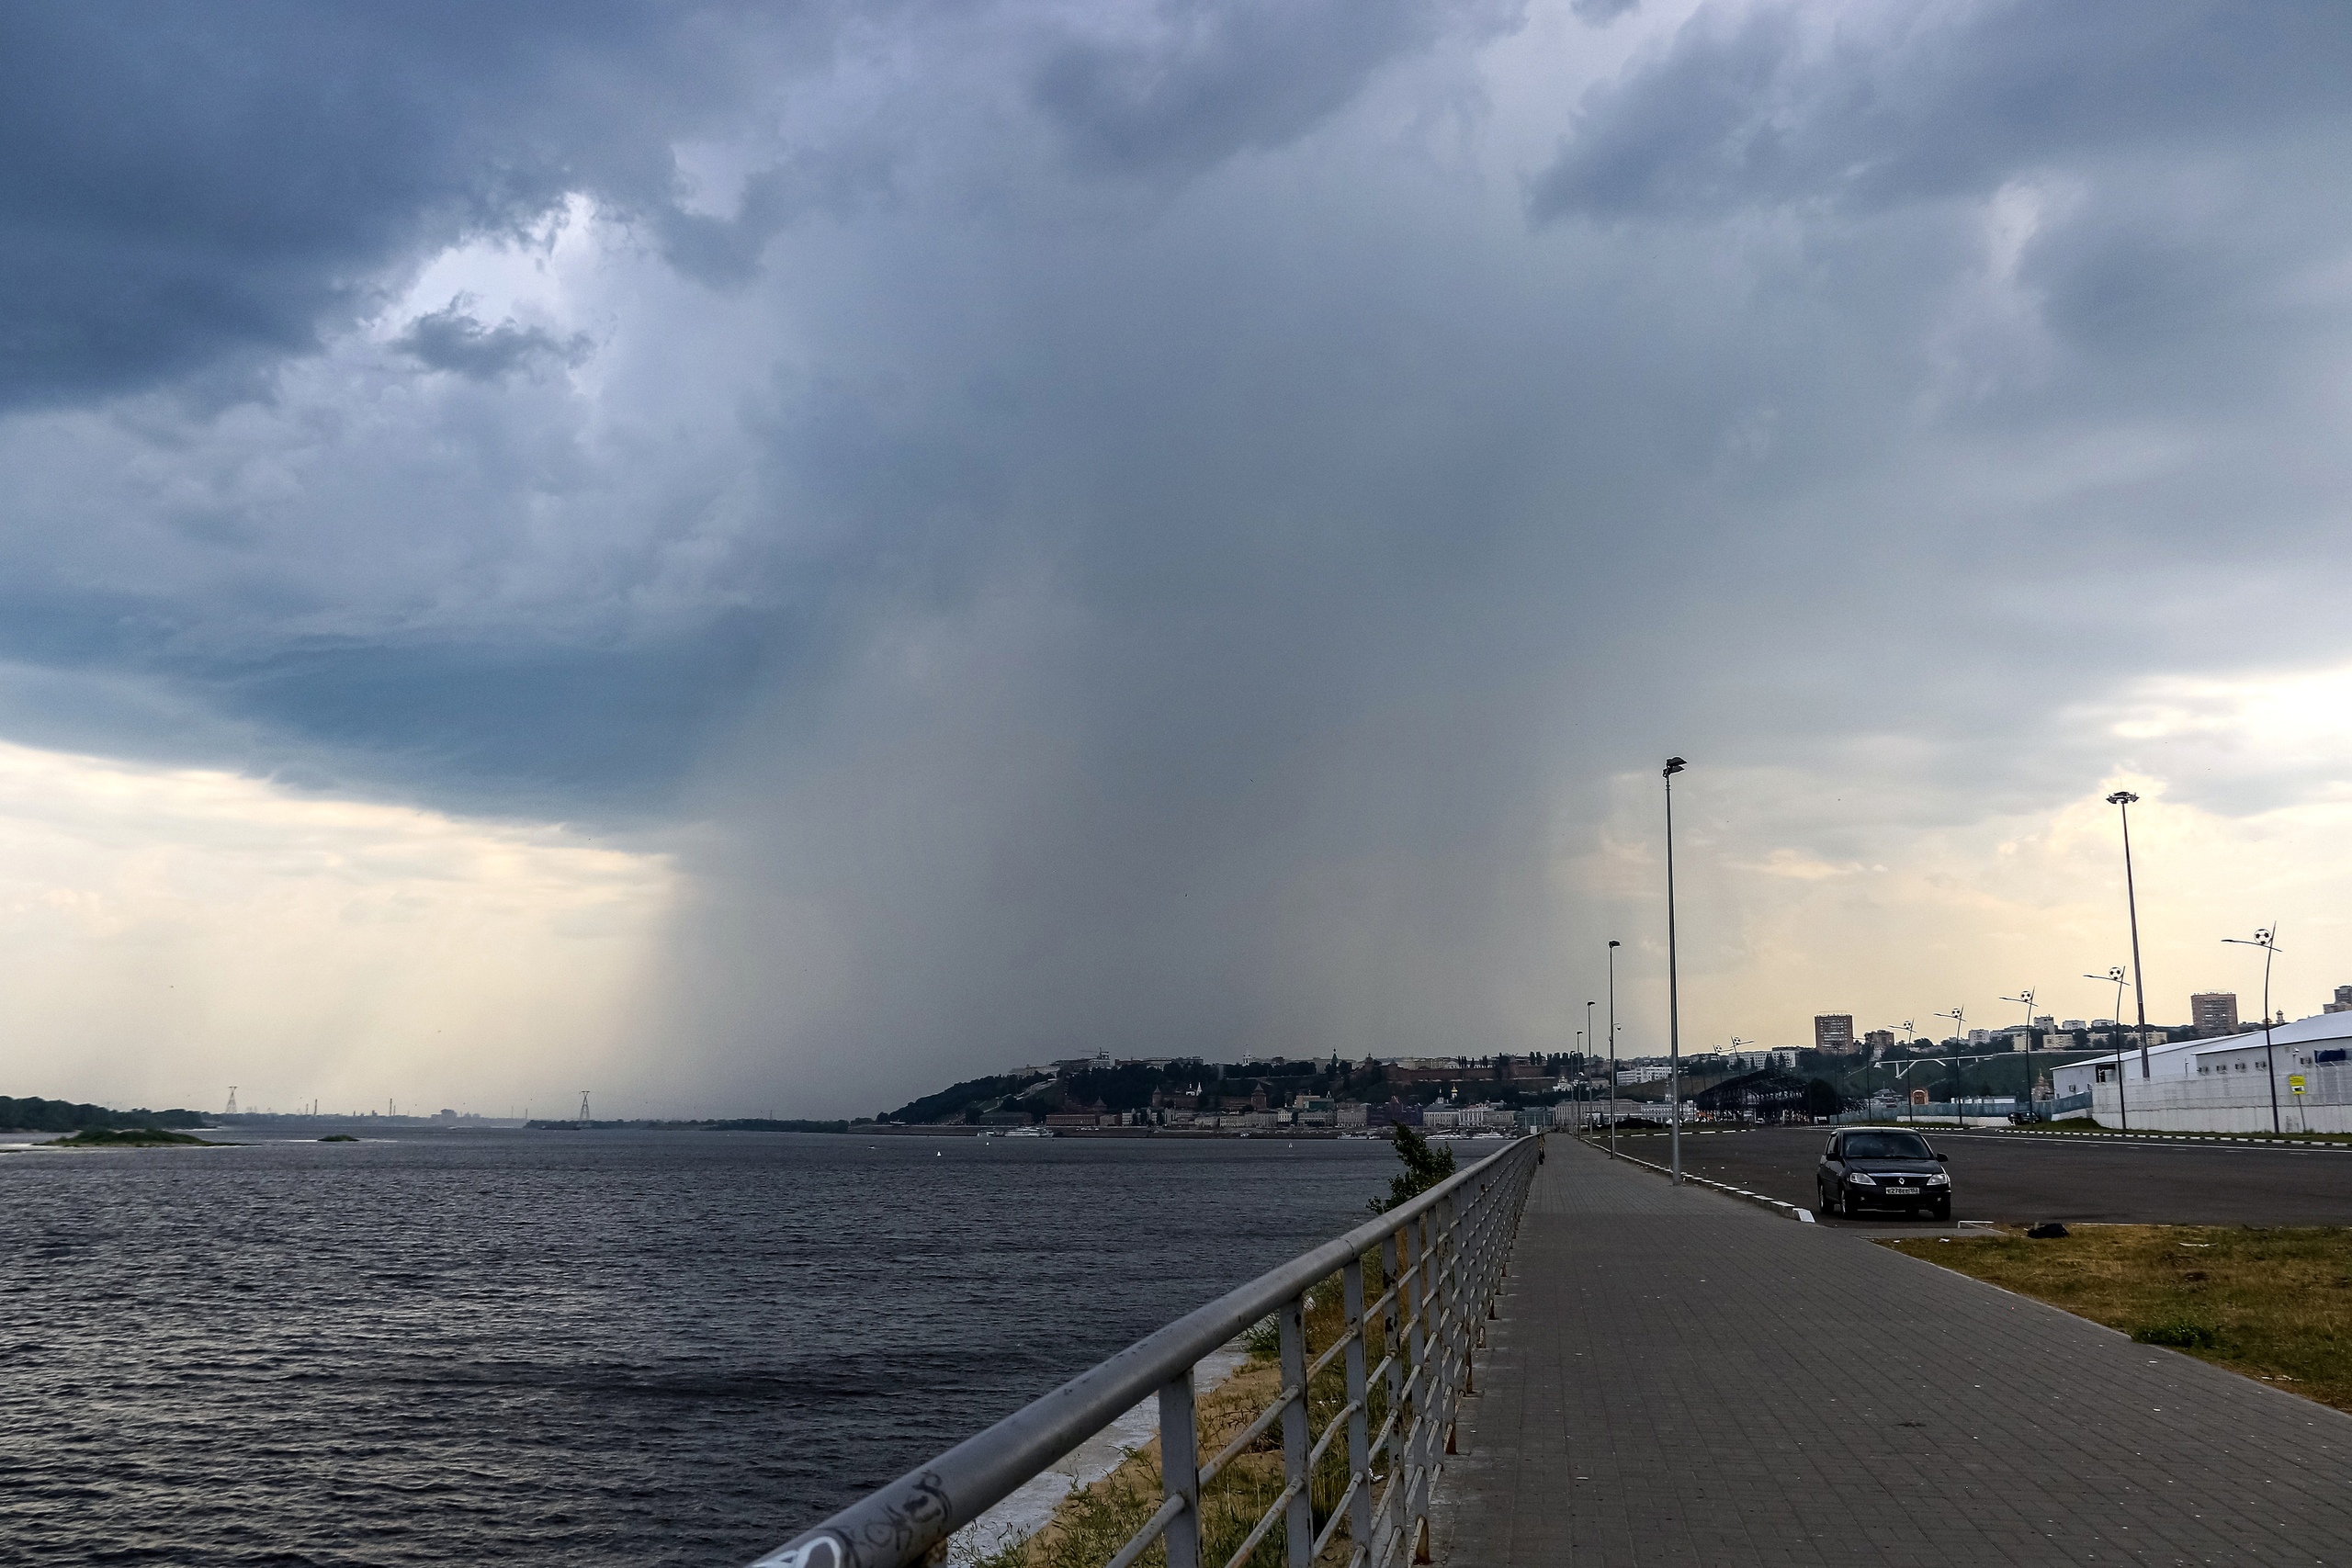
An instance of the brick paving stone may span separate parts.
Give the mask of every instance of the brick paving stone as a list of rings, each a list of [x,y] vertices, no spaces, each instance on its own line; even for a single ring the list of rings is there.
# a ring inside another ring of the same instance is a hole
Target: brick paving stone
[[[2352,1417],[1867,1242],[1657,1176],[1555,1137],[1530,1197],[1486,1351],[1440,1483],[1432,1523],[1437,1562],[1451,1568],[1521,1568],[1555,1564],[1957,1568],[2009,1563],[2352,1564]]]

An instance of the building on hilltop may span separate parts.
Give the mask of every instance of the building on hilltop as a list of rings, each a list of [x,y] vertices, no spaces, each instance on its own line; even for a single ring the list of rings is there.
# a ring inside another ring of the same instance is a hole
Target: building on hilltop
[[[1866,1054],[1874,1056],[1883,1055],[1896,1045],[1896,1037],[1892,1030],[1880,1029],[1866,1032],[1862,1038]]]
[[[1852,1053],[1856,1047],[1853,1015],[1816,1015],[1814,1020],[1815,1049],[1825,1054],[1842,1055]]]
[[[2335,1000],[2323,1006],[2323,1013],[2327,1014],[2352,1012],[2352,986],[2340,986],[2335,988]]]
[[[2210,992],[2193,994],[2191,998],[2191,1020],[2195,1031],[2199,1035],[2214,1036],[2237,1032],[2239,1028],[2238,1003],[2234,993]]]

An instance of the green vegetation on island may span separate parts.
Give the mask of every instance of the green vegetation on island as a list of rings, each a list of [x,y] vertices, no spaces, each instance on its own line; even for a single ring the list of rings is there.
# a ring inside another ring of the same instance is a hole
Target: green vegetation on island
[[[215,1147],[233,1146],[184,1134],[155,1128],[124,1128],[119,1129],[90,1127],[45,1145],[56,1148],[194,1146]]]
[[[361,1141],[354,1135],[345,1134],[334,1134],[320,1137],[317,1141],[322,1143],[356,1143]]]

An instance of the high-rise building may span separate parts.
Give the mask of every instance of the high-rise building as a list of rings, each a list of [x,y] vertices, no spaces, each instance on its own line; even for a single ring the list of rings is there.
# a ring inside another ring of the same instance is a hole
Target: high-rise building
[[[1873,1057],[1883,1055],[1896,1044],[1896,1038],[1893,1031],[1881,1029],[1866,1032],[1863,1037],[1863,1043],[1867,1053]]]
[[[2324,1012],[2328,1013],[2352,1012],[2352,986],[2340,986],[2335,988],[2335,1001],[2324,1005]]]
[[[2233,1034],[2239,1031],[2237,998],[2233,993],[2196,993],[2190,998],[2192,1021],[2199,1033],[2205,1035]]]
[[[1814,1021],[1815,1032],[1815,1050],[1829,1054],[1849,1054],[1856,1048],[1852,1015],[1816,1015]]]

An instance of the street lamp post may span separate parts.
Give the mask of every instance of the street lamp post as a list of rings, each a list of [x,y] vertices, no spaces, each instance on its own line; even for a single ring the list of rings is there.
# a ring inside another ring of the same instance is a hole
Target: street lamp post
[[[2123,965],[2112,966],[2104,976],[2084,975],[2086,978],[2111,983],[2116,986],[2116,998],[2112,1015],[2109,1021],[2111,1039],[2120,1034],[2120,999],[2127,975]],[[2119,1118],[2121,1130],[2128,1130],[2128,1106],[2123,1089],[2124,1077],[2124,1055],[2119,1043],[2114,1053],[2119,1097]]]
[[[1617,940],[1610,940],[1607,943],[1608,976],[1609,1066],[1607,1113],[1610,1155],[1613,1157],[1616,1152],[1616,1119],[1614,1102],[1617,1085],[1616,1066],[1617,1027],[1614,1021],[1613,963],[1615,952],[1621,944]]]
[[[2019,1002],[2024,1006],[2026,1015],[2025,1040],[2026,1071],[2026,1088],[2023,1099],[2025,1111],[2030,1120],[2033,1104],[2032,1094],[2034,1080],[2031,1058],[2033,1048],[2032,1009],[2035,998],[2032,988],[2023,988],[2018,997],[2004,997],[2001,1000]]]
[[[1668,903],[1669,948],[1669,1081],[1670,1158],[1672,1183],[1681,1185],[1679,1100],[1679,984],[1671,805],[1671,778],[1688,765],[1683,759],[1670,756],[1663,770],[1665,793]]]
[[[2136,896],[2129,835],[2128,807],[2141,798],[2130,792],[2120,790],[2106,798],[2108,803],[2117,805],[2121,818],[2122,838],[2127,876],[2127,905],[2130,919],[2132,948],[2132,976],[2136,1005],[2138,1043],[2143,1080],[2150,1077],[2145,1012],[2143,976],[2136,921]],[[2119,1052],[2119,1082],[2122,1076]]]
[[[2274,1135],[2282,1132],[2271,1035],[2272,1021],[2269,1001],[2269,983],[2272,961],[2278,952],[2275,945],[2275,922],[2273,927],[2258,929],[2252,939],[2223,939],[2225,943],[2257,946],[2266,952],[2262,1013],[2266,1052],[2266,1070],[2270,1082],[2270,1100]]]
[[[1597,1043],[1597,1037],[1593,1032],[1593,1013],[1596,1003],[1589,999],[1587,1004],[1588,1021],[1583,1035],[1589,1054],[1591,1046]]]
[[[1587,1032],[1578,1030],[1577,1036],[1578,1049],[1577,1054],[1580,1064],[1584,1057],[1586,1043],[1588,1043]],[[1581,1133],[1581,1125],[1577,1119],[1577,1108],[1572,1105],[1572,1133]]]

